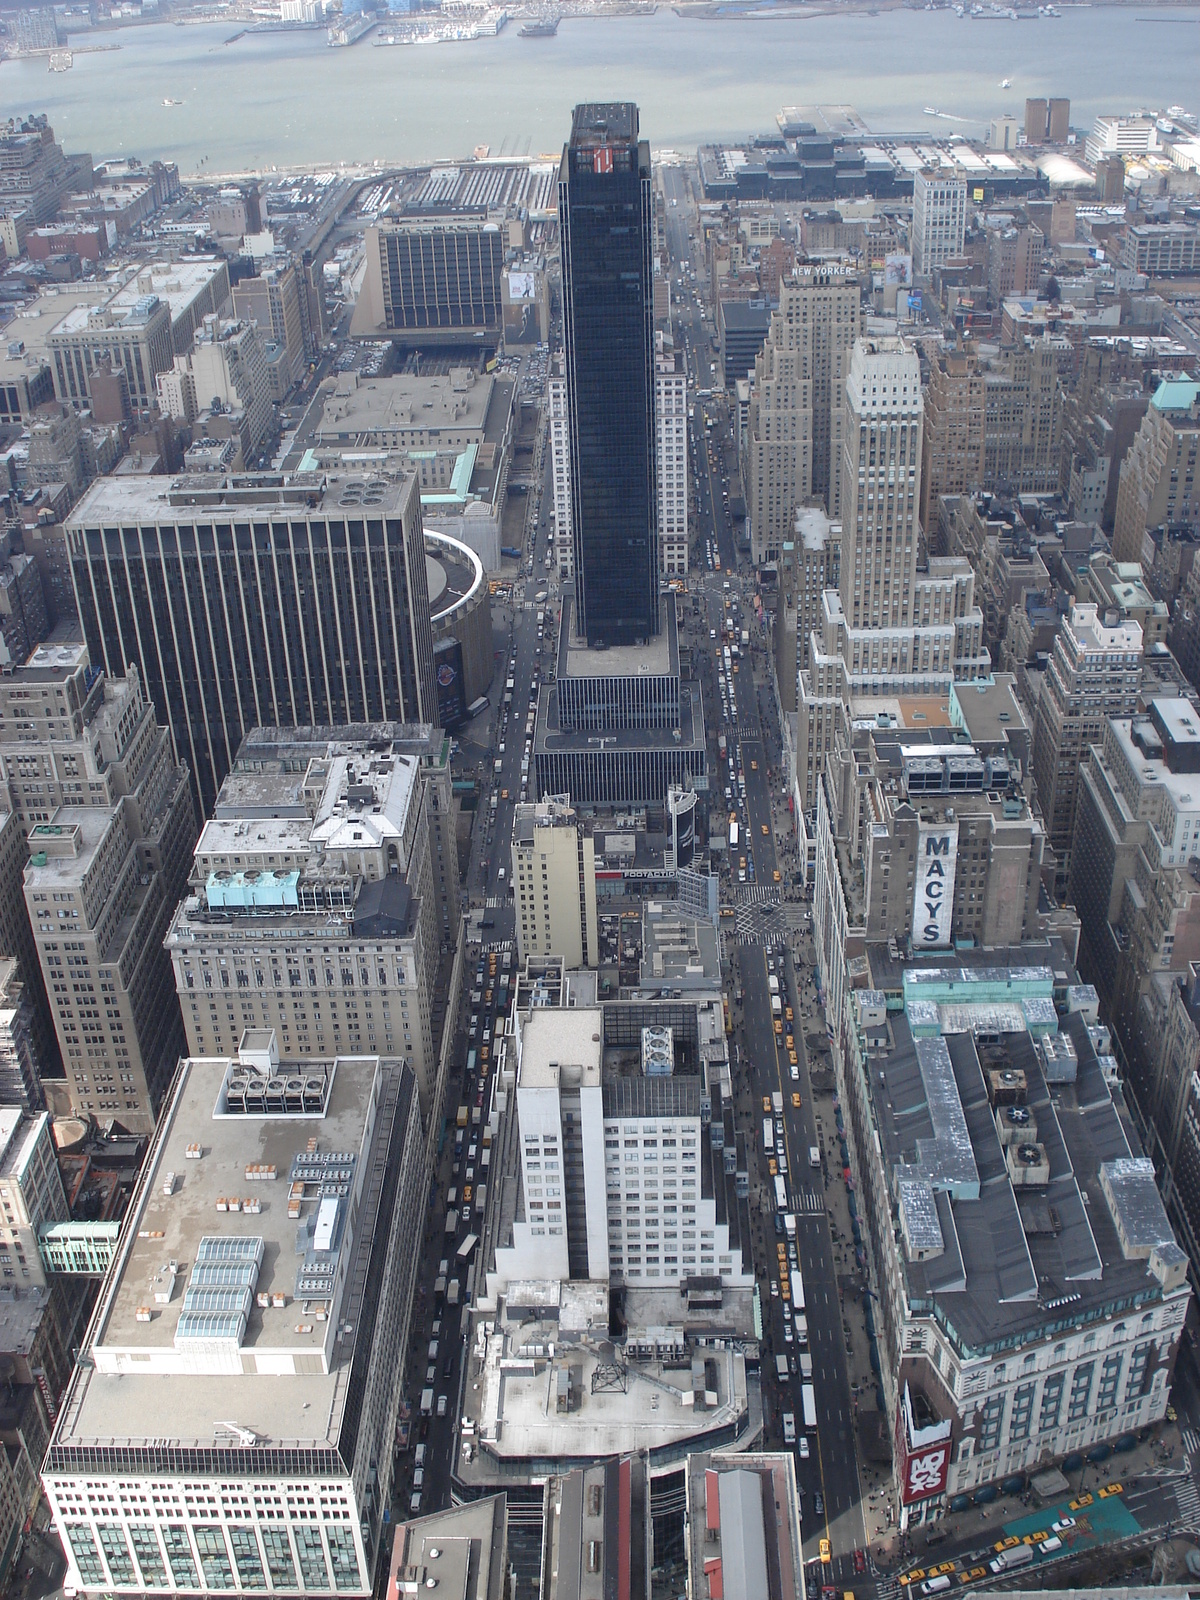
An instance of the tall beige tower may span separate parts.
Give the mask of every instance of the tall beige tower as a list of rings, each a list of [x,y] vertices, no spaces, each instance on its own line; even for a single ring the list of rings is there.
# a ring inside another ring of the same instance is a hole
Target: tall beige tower
[[[862,339],[855,345],[846,386],[847,412],[843,445],[840,501],[842,517],[840,592],[845,619],[850,629],[902,627],[914,624],[913,603],[918,547],[918,505],[922,436],[922,399],[919,362],[915,351],[896,337]]]
[[[839,464],[845,415],[845,380],[860,324],[860,296],[856,268],[840,262],[812,262],[799,264],[780,287],[780,304],[772,319],[769,337],[756,363],[754,392],[751,402],[748,462],[753,560],[777,559],[783,541],[791,537],[797,506],[819,498],[835,520],[839,514]]]

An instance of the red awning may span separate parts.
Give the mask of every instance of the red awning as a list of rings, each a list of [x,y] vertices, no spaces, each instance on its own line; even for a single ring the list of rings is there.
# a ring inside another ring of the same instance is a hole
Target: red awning
[[[723,1580],[722,1563],[720,1557],[713,1557],[704,1562],[704,1571],[708,1580],[710,1600],[723,1600]]]

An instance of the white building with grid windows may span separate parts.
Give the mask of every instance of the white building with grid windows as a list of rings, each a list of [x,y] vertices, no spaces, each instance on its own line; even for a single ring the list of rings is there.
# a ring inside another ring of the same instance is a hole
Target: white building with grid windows
[[[914,177],[911,245],[914,273],[928,276],[949,258],[962,254],[965,234],[967,185],[965,179],[945,175],[938,169],[917,172]]]
[[[723,1051],[715,1072],[710,1067],[715,1030],[722,1025],[719,1001],[694,1001],[670,1005],[615,1003],[600,1007],[540,1008],[514,1012],[516,1104],[519,1123],[521,1190],[510,1240],[496,1250],[494,1293],[511,1281],[537,1279],[623,1281],[632,1288],[674,1288],[695,1277],[719,1277],[724,1289],[752,1288],[753,1279],[732,1177],[727,1185],[723,1149],[734,1146],[731,1121],[724,1144],[711,1138],[705,1110],[715,1097],[714,1117],[721,1126],[722,1083],[728,1083]]]
[[[665,576],[686,576],[688,569],[688,469],[687,384],[683,362],[660,333],[656,364],[656,445],[658,461],[659,540],[661,570]]]
[[[372,1594],[389,1496],[396,1422],[425,1196],[423,1144],[414,1076],[402,1062],[370,1055],[281,1063],[273,1032],[248,1032],[236,1057],[185,1059],[163,1113],[42,1467],[43,1483],[67,1559],[66,1587],[89,1594],[122,1592]]]

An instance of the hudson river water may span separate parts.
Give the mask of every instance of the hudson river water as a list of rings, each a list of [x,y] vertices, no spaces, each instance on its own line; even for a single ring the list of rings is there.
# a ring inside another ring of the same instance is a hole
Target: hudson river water
[[[952,12],[900,11],[757,20],[698,20],[664,9],[649,17],[563,21],[555,39],[521,39],[514,24],[494,38],[417,47],[375,48],[370,37],[349,48],[331,49],[318,32],[247,35],[227,44],[238,24],[140,26],[76,37],[75,44],[118,39],[119,51],[77,55],[71,72],[50,74],[44,57],[0,65],[0,115],[44,110],[68,149],[88,149],[96,159],[121,154],[175,159],[185,174],[372,162],[403,164],[467,155],[482,142],[496,154],[560,151],[575,101],[628,97],[640,102],[643,132],[656,148],[691,149],[702,142],[771,129],[782,106],[848,102],[874,130],[982,134],[990,118],[1008,109],[1022,117],[1025,95],[1069,95],[1074,126],[1087,128],[1097,114],[1177,103],[1200,113],[1200,10],[1136,9],[1082,7],[1030,21],[959,19]],[[936,119],[922,114],[928,105],[949,115]]]

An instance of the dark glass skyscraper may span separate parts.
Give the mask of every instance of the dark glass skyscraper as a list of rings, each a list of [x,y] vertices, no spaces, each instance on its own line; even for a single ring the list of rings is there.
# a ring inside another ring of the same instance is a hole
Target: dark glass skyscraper
[[[654,356],[652,300],[650,159],[648,142],[639,140],[638,109],[631,103],[577,105],[560,169],[559,200],[578,627],[590,645],[631,645],[659,632]]]

